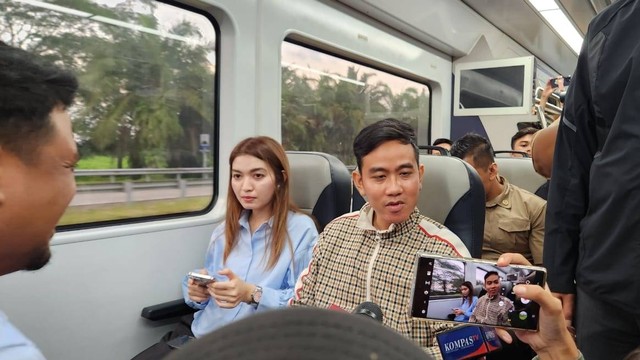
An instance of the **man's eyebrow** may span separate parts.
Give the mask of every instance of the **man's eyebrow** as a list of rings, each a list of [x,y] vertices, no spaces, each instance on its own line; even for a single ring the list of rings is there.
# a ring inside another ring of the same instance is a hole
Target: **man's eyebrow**
[[[405,169],[413,169],[414,167],[412,163],[405,163],[400,165],[396,168],[396,172],[397,171]]]

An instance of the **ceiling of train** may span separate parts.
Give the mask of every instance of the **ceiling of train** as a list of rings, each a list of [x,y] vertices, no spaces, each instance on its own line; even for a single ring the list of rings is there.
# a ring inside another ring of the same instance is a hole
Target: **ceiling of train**
[[[571,51],[568,47],[561,47],[556,44],[545,43],[545,39],[553,37],[559,38],[529,4],[527,0],[516,1],[512,0],[461,0],[488,21],[533,53],[537,57],[553,67],[558,71],[566,74],[570,72],[557,65],[567,61]],[[590,21],[595,15],[616,0],[556,0],[564,9],[584,37]]]
[[[568,75],[573,73],[577,60],[577,55],[550,27],[526,0],[458,0],[475,11],[487,21],[499,29],[559,74]],[[463,36],[469,33],[468,28],[455,22],[447,23],[450,28],[447,32],[438,27],[431,10],[438,7],[432,4],[427,7],[421,7],[421,0],[403,0],[394,5],[386,0],[337,0],[406,34],[416,38],[451,56],[454,60],[468,54],[470,41]],[[588,23],[596,14],[616,0],[556,0],[566,11],[583,36],[587,32]],[[446,13],[442,16],[452,16]],[[418,7],[422,11],[415,11]]]

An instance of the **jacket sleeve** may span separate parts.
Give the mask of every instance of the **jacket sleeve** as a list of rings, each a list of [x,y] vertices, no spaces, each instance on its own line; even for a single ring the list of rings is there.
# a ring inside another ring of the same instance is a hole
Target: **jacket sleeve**
[[[311,259],[307,267],[303,270],[298,278],[293,292],[293,296],[289,301],[289,306],[315,306],[315,287],[317,279],[317,276],[322,265],[322,256],[320,248],[320,244],[322,241],[324,232],[319,236],[318,243],[314,246]]]
[[[593,159],[596,154],[596,140],[594,116],[591,106],[591,88],[589,74],[590,45],[588,36],[583,46],[568,94],[557,136],[547,209],[543,262],[548,271],[548,284],[552,292],[575,293],[575,274],[579,248],[580,221],[585,215],[588,203],[589,173]]]

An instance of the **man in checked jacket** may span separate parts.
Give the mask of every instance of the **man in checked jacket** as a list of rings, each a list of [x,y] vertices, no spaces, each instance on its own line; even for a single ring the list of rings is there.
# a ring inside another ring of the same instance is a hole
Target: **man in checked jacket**
[[[354,142],[354,150],[358,167],[352,174],[357,189],[368,201],[360,211],[341,216],[326,226],[316,245],[311,262],[299,279],[291,305],[302,305],[326,308],[337,306],[348,311],[365,301],[371,301],[379,305],[383,313],[383,323],[415,341],[429,353],[439,357],[439,352],[434,346],[435,332],[450,326],[444,323],[413,319],[410,315],[409,306],[412,285],[415,278],[413,268],[416,253],[422,251],[449,256],[471,257],[468,250],[460,239],[444,226],[420,214],[416,206],[424,172],[424,165],[420,164],[415,132],[409,125],[394,119],[386,119],[367,126],[358,134]]]

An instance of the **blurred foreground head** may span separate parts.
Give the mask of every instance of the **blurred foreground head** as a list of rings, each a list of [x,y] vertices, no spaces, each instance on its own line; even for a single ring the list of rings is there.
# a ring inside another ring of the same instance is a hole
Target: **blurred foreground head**
[[[432,359],[419,346],[396,332],[363,316],[315,308],[291,308],[258,314],[226,326],[176,351],[165,359],[170,360],[197,360],[214,359],[255,360],[352,360],[393,359],[419,360]]]
[[[551,178],[551,173],[554,153],[559,121],[555,121],[548,127],[537,132],[532,140],[531,149],[531,154],[534,168],[537,173],[547,178]]]
[[[0,275],[20,270],[36,270],[45,265],[50,258],[49,241],[55,231],[55,227],[75,193],[75,180],[73,171],[78,155],[71,127],[71,122],[67,109],[73,101],[78,85],[76,78],[70,73],[36,55],[0,42]]]

